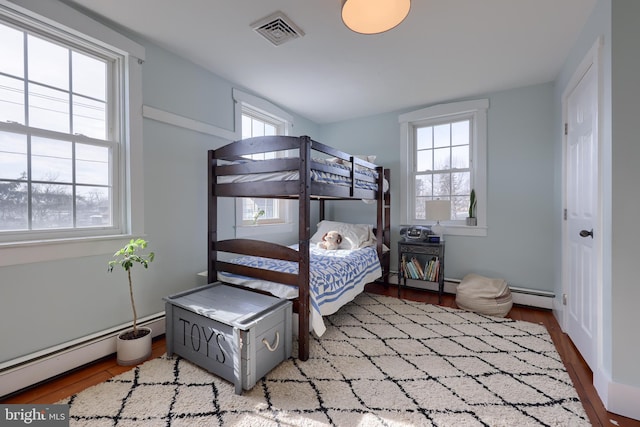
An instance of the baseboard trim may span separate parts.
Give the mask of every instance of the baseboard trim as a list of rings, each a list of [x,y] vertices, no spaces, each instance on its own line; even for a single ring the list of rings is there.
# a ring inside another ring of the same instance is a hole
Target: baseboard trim
[[[123,325],[100,332],[87,337],[53,347],[4,363],[0,366],[0,398],[20,390],[24,389],[112,354],[116,353],[116,336],[123,331],[131,328],[131,322]],[[165,312],[161,312],[143,318],[138,321],[140,326],[147,326],[151,328],[153,337],[165,334]]]
[[[509,286],[514,304],[552,310],[553,306],[554,294],[550,292],[534,290]],[[432,282],[427,282],[419,280],[407,279],[407,285],[412,288],[423,289],[438,292],[437,284]],[[457,286],[461,280],[446,278],[444,285],[444,292],[456,295]],[[397,274],[392,274],[389,279],[389,283],[397,286],[398,280]]]
[[[626,417],[631,418],[636,420],[640,420],[640,407],[637,402],[640,402],[640,388],[624,384],[613,382],[610,377],[601,370],[597,370],[594,374],[594,378],[593,383],[595,388],[607,411]]]

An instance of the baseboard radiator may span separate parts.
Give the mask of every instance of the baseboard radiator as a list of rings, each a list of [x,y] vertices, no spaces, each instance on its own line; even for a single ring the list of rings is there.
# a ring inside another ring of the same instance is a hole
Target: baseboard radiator
[[[116,352],[116,337],[122,332],[131,328],[131,322],[78,339],[0,364],[0,398],[34,385],[112,354]],[[142,318],[138,322],[139,326],[151,327],[153,338],[165,334],[165,315],[164,311]]]
[[[514,304],[552,310],[555,294],[551,292],[527,289],[509,285]],[[430,282],[408,279],[406,284],[413,288],[425,289],[437,291],[437,284]],[[445,278],[444,292],[455,295],[457,286],[461,281],[456,279]],[[393,284],[398,284],[398,275],[392,273],[388,281]]]

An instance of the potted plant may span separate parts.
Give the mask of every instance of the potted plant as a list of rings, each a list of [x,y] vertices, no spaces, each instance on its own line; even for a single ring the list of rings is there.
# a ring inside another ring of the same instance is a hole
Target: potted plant
[[[132,239],[125,246],[114,253],[113,260],[109,261],[109,272],[112,272],[115,265],[120,265],[127,273],[131,305],[133,313],[133,328],[122,333],[117,338],[117,363],[124,366],[137,364],[147,359],[151,354],[151,329],[147,327],[138,327],[137,322],[137,314],[135,305],[132,281],[131,276],[131,270],[136,263],[148,268],[148,263],[152,262],[155,256],[154,252],[150,252],[146,255],[139,253],[146,248],[148,243],[144,240],[139,238],[137,239]]]
[[[469,211],[469,215],[466,219],[466,225],[471,226],[476,226],[477,224],[477,218],[475,217],[477,200],[476,197],[475,191],[476,190],[472,189],[470,195]]]

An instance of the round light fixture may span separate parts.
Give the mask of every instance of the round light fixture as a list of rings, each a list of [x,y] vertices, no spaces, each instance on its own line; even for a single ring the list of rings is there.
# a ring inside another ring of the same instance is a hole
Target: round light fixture
[[[350,29],[355,32],[363,34],[378,34],[390,30],[398,25],[405,19],[409,12],[411,4],[411,0],[342,0],[342,19],[345,25]]]

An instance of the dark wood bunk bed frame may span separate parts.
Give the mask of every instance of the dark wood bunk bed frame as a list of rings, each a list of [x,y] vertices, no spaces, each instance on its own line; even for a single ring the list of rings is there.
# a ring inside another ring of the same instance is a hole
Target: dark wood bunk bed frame
[[[390,265],[390,252],[383,250],[383,245],[390,248],[390,189],[385,192],[363,189],[355,187],[356,179],[376,183],[378,189],[384,189],[383,182],[390,179],[389,170],[315,141],[309,137],[269,136],[239,140],[215,150],[208,150],[208,284],[217,281],[217,271],[223,271],[298,287],[298,298],[294,300],[294,312],[298,313],[299,320],[298,337],[298,358],[303,361],[309,358],[309,297],[310,261],[309,248],[311,235],[311,200],[319,200],[319,220],[325,219],[325,200],[351,200],[372,199],[376,201],[376,224],[375,231],[378,255],[381,262],[383,274],[379,281],[387,285]],[[218,197],[252,197],[290,199],[297,199],[299,207],[298,251],[275,243],[249,239],[231,239],[219,241],[217,233],[218,221],[217,201]],[[285,273],[234,264],[218,259],[218,252],[262,257],[299,263],[298,274]],[[299,180],[219,183],[217,177],[232,175],[241,175],[295,170],[299,172]],[[360,173],[355,166],[348,170],[314,161],[312,153],[341,159],[361,168],[375,169],[378,179]],[[286,150],[298,150],[298,157],[289,157],[253,162],[228,164],[238,160],[246,160],[245,155]],[[311,181],[311,169],[349,177],[351,185],[347,186]]]

